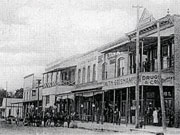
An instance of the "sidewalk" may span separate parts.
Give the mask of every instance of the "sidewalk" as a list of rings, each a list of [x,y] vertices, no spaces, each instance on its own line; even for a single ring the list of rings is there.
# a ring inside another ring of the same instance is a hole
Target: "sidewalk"
[[[143,132],[150,133],[154,134],[163,133],[163,131],[162,127],[154,126],[146,126],[142,128],[138,129],[135,128],[135,125],[131,124],[128,124],[126,127],[126,124],[117,125],[110,123],[98,124],[95,122],[86,122],[76,121],[77,123],[78,128],[93,130],[101,130],[117,132],[129,132],[138,131]],[[174,135],[175,134],[180,135],[180,128],[167,128],[165,132],[165,134],[170,134]]]

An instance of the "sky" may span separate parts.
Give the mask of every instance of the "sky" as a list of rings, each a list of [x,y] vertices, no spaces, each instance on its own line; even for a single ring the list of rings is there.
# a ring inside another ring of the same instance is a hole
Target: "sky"
[[[101,46],[118,39],[126,33],[134,30],[136,23],[136,9],[132,8],[133,5],[137,5],[137,3],[147,9],[157,19],[166,15],[168,7],[171,14],[180,14],[180,0],[0,0],[0,87],[5,88],[8,81],[7,86],[8,91],[12,91],[23,87],[23,77],[32,73],[38,74],[43,73],[46,65],[51,62],[57,59],[61,59],[69,57],[73,55],[84,53],[97,47]]]

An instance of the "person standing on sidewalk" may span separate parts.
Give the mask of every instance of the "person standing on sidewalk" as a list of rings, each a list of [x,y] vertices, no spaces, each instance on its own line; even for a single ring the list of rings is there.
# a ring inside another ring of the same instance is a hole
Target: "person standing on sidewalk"
[[[156,127],[158,123],[158,111],[156,107],[155,108],[153,112],[153,123]]]
[[[162,126],[162,114],[160,106],[158,109],[158,126]]]
[[[19,108],[17,111],[16,122],[17,127],[19,124]]]
[[[119,111],[117,107],[116,109],[115,114],[115,119],[116,125],[120,125],[121,121],[121,114],[120,109]]]

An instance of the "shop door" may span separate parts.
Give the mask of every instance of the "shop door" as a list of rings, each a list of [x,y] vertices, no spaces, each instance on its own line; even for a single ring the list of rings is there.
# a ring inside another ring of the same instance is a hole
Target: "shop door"
[[[154,108],[155,106],[155,100],[153,99],[146,99],[146,108],[150,106],[150,107]]]
[[[122,114],[120,115],[125,116],[126,108],[126,100],[124,100],[123,99],[122,103],[121,107],[122,105],[121,112]]]

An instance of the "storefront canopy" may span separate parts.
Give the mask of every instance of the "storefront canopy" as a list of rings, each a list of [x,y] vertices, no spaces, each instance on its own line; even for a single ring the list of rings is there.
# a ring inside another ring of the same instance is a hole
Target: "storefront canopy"
[[[65,93],[57,96],[57,100],[64,99],[70,99],[74,100],[74,94],[72,93]]]
[[[103,91],[101,90],[99,91],[89,91],[91,92],[87,91],[83,91],[76,93],[76,97],[77,96],[90,97],[94,95],[101,94],[102,94]]]

